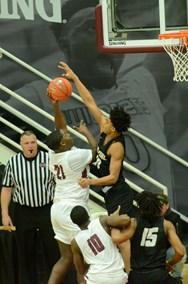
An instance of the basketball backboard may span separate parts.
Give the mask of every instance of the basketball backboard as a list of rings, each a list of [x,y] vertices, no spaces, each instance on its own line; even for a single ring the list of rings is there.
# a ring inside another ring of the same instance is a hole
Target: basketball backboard
[[[96,8],[96,20],[97,44],[99,52],[104,53],[130,53],[153,52],[164,52],[163,43],[158,39],[158,35],[162,33],[167,33],[173,31],[188,30],[188,0],[101,0]],[[178,44],[180,39],[174,39],[174,44]]]

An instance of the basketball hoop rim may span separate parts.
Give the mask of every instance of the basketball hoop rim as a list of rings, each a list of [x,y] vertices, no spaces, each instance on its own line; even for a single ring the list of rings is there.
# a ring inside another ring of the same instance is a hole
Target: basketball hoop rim
[[[172,60],[172,61],[174,68],[174,75],[173,80],[176,82],[181,82],[185,81],[188,82],[188,69],[187,65],[188,59],[188,30],[179,30],[181,31],[176,31],[168,32],[161,34],[158,35],[158,39],[162,41],[164,49],[168,54]]]
[[[188,43],[188,30],[182,30],[180,31],[174,32],[170,32],[159,34],[158,37],[159,40],[163,40],[166,39],[166,40],[174,38],[175,39],[185,39],[186,37],[187,41],[187,45]]]

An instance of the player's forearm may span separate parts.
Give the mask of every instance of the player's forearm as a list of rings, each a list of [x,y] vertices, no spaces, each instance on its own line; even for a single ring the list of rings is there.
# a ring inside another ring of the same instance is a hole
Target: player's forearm
[[[88,129],[87,130],[84,134],[87,139],[91,149],[97,149],[98,142],[91,133]]]
[[[179,262],[180,262],[184,255],[184,254],[175,253],[173,257],[171,259],[166,262],[168,267],[171,267],[171,270],[173,270],[173,266]]]
[[[89,131],[88,130],[85,136],[87,139],[89,144],[92,151],[92,162],[95,162],[96,161],[97,151],[97,145],[98,145],[97,141]]]
[[[119,229],[115,228],[112,228],[111,231],[111,236],[114,243],[118,245],[119,244],[120,244],[125,241],[125,239],[122,233]]]
[[[77,75],[73,78],[73,80],[80,95],[83,100],[84,104],[89,108],[91,105],[96,104],[91,94],[88,90],[80,80]]]
[[[85,275],[85,274],[87,271],[89,267],[89,266],[86,262],[82,261],[78,262],[80,263],[75,263],[74,261],[76,268],[77,272],[81,275]]]
[[[113,186],[117,181],[117,176],[113,176],[109,175],[101,178],[95,178],[91,179],[87,178],[79,178],[78,180],[78,184],[83,188],[87,188],[92,185],[95,186]]]
[[[112,228],[111,233],[112,238],[114,243],[119,244],[128,240],[134,235],[136,227],[136,219],[131,217],[130,222],[127,226],[125,224],[125,226],[121,228],[122,227],[116,228]]]
[[[113,186],[117,181],[117,176],[111,175],[109,175],[107,176],[95,179],[90,179],[89,184],[89,185],[98,186]]]
[[[67,126],[66,121],[59,107],[59,105],[57,101],[54,105],[53,103],[54,114],[55,122],[55,127],[56,129],[60,129],[67,130]]]
[[[131,223],[131,219],[127,214],[115,215],[116,214],[116,210],[114,213],[110,214],[109,219],[109,226],[112,228],[121,228],[122,230],[129,227]]]

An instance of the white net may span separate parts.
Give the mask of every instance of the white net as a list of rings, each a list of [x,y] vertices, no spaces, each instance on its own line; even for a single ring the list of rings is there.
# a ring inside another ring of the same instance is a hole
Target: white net
[[[166,44],[166,40],[164,41],[163,46],[165,50],[169,55],[172,60],[172,61],[174,68],[174,75],[173,80],[177,82],[179,82],[188,81],[188,53],[187,38],[182,38],[181,43],[177,45],[176,46],[173,42],[173,39],[169,39],[170,44]]]

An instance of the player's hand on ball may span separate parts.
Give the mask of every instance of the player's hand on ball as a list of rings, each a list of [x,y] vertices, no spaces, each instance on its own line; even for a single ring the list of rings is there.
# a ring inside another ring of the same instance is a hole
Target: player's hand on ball
[[[59,77],[58,77],[54,79],[49,83],[48,88],[47,90],[52,100],[60,102],[68,100],[71,96],[72,92],[72,86],[70,82],[70,81],[65,78]]]
[[[47,90],[49,89],[47,89],[46,95],[49,99],[52,105],[54,105],[58,103],[58,101],[52,97],[51,93]]]

